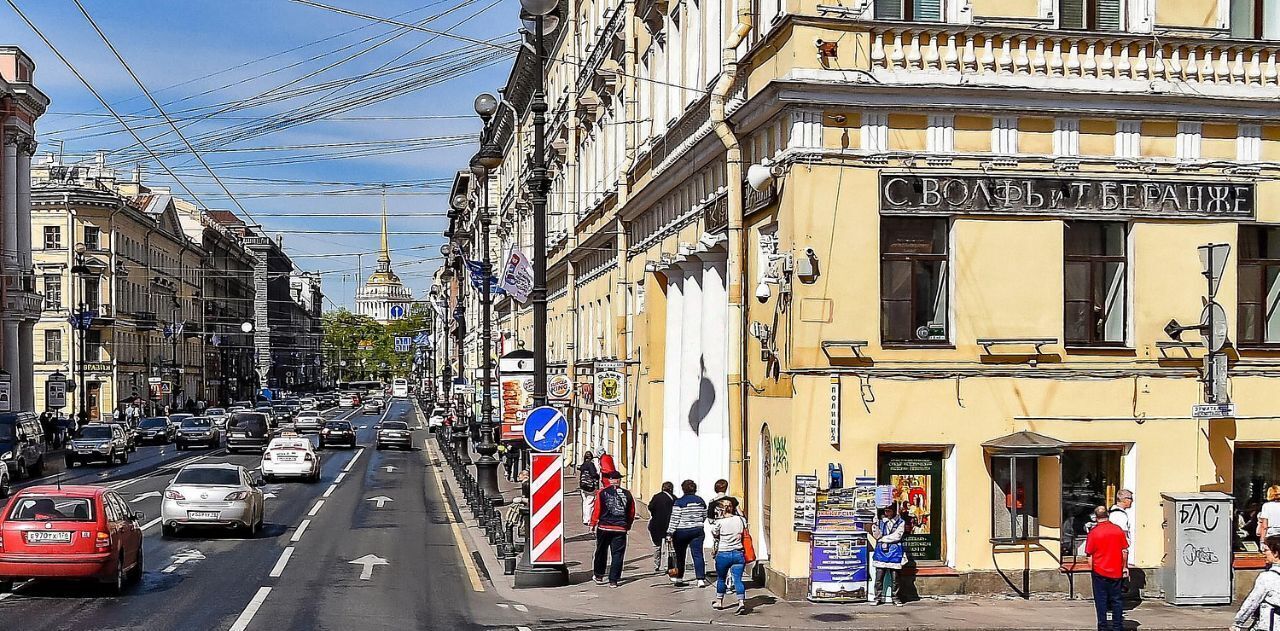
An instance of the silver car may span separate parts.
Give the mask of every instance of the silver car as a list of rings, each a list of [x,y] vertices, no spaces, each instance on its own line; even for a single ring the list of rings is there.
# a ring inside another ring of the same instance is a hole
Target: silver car
[[[299,433],[318,433],[323,425],[324,420],[319,412],[312,410],[307,410],[299,413],[294,420],[294,429]]]
[[[257,535],[262,529],[265,510],[265,501],[261,488],[263,481],[259,475],[251,473],[242,466],[226,463],[199,463],[183,467],[164,492],[161,512],[162,534],[167,537],[175,535],[180,527],[213,527],[228,528],[239,531],[250,537]]]

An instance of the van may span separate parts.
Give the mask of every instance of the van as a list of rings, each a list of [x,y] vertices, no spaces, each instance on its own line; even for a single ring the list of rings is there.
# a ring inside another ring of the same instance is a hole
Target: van
[[[5,464],[15,479],[42,475],[45,462],[45,441],[42,428],[36,416],[30,412],[0,413],[0,461]]]

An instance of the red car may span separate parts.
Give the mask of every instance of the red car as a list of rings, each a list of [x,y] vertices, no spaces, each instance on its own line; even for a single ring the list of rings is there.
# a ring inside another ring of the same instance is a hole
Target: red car
[[[11,591],[13,581],[38,578],[91,580],[106,583],[118,594],[129,584],[141,578],[143,567],[141,513],[132,513],[127,503],[114,491],[98,486],[45,486],[24,488],[11,498],[0,517],[0,593]]]

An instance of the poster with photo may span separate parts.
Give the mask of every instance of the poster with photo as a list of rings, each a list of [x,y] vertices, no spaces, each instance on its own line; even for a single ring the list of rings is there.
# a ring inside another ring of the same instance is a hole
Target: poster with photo
[[[909,556],[916,561],[942,560],[942,453],[886,453],[881,455],[880,482],[889,486],[890,500],[908,524],[908,533],[904,540]]]

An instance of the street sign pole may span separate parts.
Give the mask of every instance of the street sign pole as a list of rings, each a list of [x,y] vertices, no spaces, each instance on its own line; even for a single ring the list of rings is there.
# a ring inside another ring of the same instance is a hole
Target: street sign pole
[[[1228,366],[1227,357],[1222,351],[1227,341],[1228,330],[1225,310],[1215,299],[1230,254],[1230,245],[1209,243],[1199,247],[1198,251],[1207,285],[1207,304],[1203,311],[1200,324],[1201,332],[1207,351],[1204,364],[1205,402],[1209,404],[1229,404],[1228,383]]]

